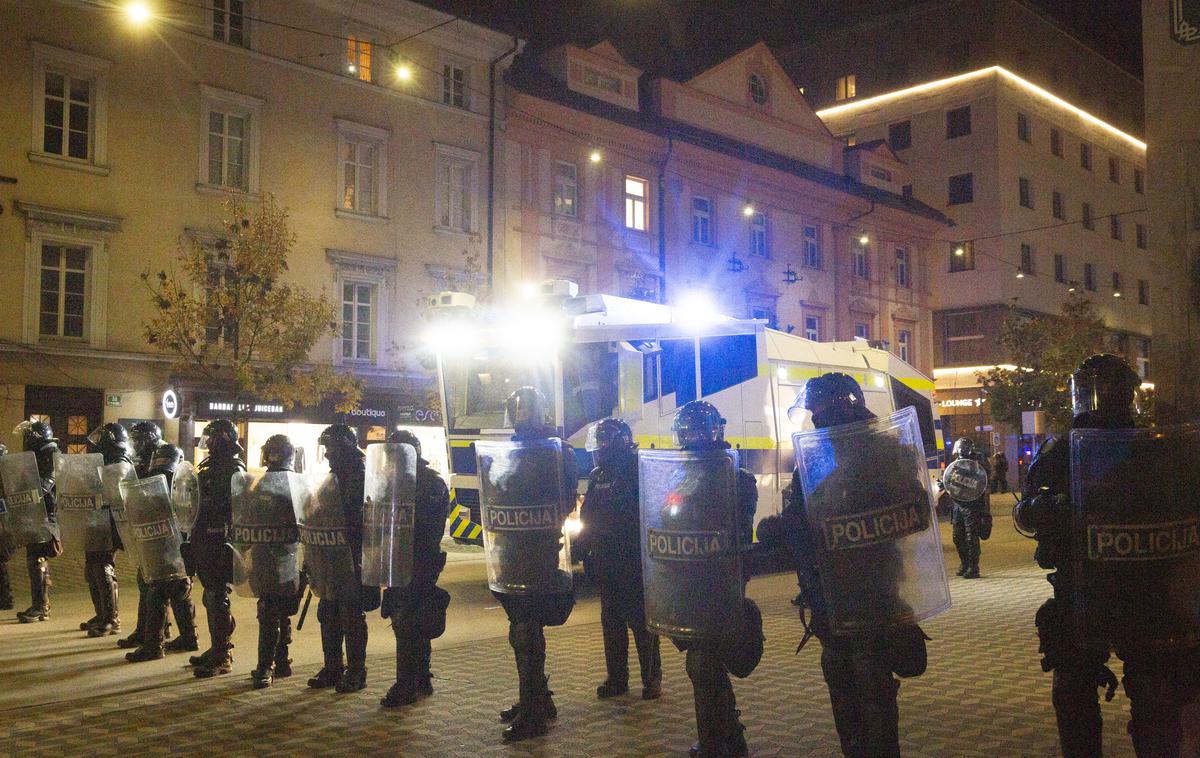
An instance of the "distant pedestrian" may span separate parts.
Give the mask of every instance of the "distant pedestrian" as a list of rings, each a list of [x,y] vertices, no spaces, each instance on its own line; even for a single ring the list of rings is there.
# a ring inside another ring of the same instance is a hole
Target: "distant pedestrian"
[[[991,491],[994,493],[1001,493],[1008,492],[1007,478],[1008,468],[1008,460],[1003,450],[998,450],[992,460],[992,466]]]

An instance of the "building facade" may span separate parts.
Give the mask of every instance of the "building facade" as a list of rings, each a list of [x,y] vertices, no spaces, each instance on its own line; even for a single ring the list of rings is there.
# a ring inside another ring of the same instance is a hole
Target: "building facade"
[[[884,144],[847,149],[816,117],[766,46],[759,44],[685,80],[657,77],[631,66],[609,43],[585,49],[568,45],[537,56],[523,54],[510,70],[506,122],[503,260],[497,260],[497,287],[550,278],[571,278],[583,293],[598,292],[676,303],[699,295],[730,316],[761,318],[780,329],[821,341],[863,338],[887,343],[891,350],[927,374],[934,356],[929,311],[930,239],[945,233],[943,214],[901,194],[907,169]]]
[[[315,454],[320,425],[345,419],[373,438],[402,423],[432,436],[439,420],[427,373],[413,354],[420,296],[438,290],[474,286],[481,276],[469,262],[485,255],[489,165],[489,75],[515,47],[513,39],[403,0],[355,3],[352,16],[321,3],[224,0],[192,6],[152,4],[149,19],[134,19],[117,10],[74,3],[4,1],[0,6],[0,102],[0,267],[9,272],[0,306],[0,422],[8,429],[30,414],[49,417],[71,451],[79,450],[88,431],[102,421],[165,420],[169,436],[190,447],[197,423],[232,412],[231,399],[173,372],[170,359],[147,346],[141,325],[151,314],[150,295],[138,275],[171,266],[180,239],[219,240],[222,202],[231,193],[251,206],[269,192],[288,210],[296,242],[289,261],[289,280],[329,297],[341,320],[339,337],[321,341],[310,358],[353,372],[365,383],[364,406],[348,417],[320,404],[289,411],[269,402],[251,403],[247,433],[252,465],[266,435],[284,430]],[[431,453],[445,448],[431,439]]]

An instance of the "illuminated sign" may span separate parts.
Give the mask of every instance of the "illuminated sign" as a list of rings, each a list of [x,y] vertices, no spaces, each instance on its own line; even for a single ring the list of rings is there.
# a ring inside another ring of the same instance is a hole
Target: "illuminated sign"
[[[284,411],[284,407],[280,404],[258,403],[241,403],[238,407],[239,411],[244,413],[249,412],[266,415],[281,415]],[[209,412],[226,413],[232,413],[234,410],[234,403],[226,401],[209,401],[206,407]]]
[[[1173,40],[1182,45],[1190,45],[1200,42],[1200,0],[1170,0],[1170,32]]]
[[[174,389],[169,388],[163,393],[160,404],[163,415],[167,419],[175,419],[178,415],[180,403],[178,395]]]
[[[938,402],[939,407],[946,408],[975,407],[982,405],[984,399],[976,397],[974,398],[965,398],[945,399]]]

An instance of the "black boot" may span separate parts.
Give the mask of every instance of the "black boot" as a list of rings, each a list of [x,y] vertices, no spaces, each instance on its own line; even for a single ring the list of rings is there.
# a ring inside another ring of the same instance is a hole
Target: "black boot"
[[[16,613],[19,623],[33,623],[47,620],[49,616],[49,568],[45,559],[29,556],[27,560],[27,566],[29,573],[31,596],[32,600],[31,607],[25,611]]]
[[[367,671],[365,664],[367,637],[367,628],[365,616],[360,613],[348,613],[345,622],[345,632],[346,670],[334,689],[340,693],[351,693],[365,688]]]
[[[129,662],[134,663],[161,659],[165,656],[162,641],[156,641],[148,640],[132,651],[126,654],[125,658]]]
[[[411,626],[405,618],[398,624],[393,624],[396,647],[396,679],[380,702],[381,706],[387,708],[401,707],[417,701],[420,697],[417,686],[418,676],[418,653],[416,643],[411,634]]]
[[[99,583],[98,587],[101,601],[101,620],[86,631],[89,637],[99,637],[113,635],[120,631],[121,627],[118,608],[119,590],[114,565],[110,562],[104,562],[99,569]]]
[[[203,597],[207,614],[210,636],[212,643],[211,651],[206,653],[208,657],[193,667],[193,674],[198,678],[209,678],[214,676],[227,674],[232,671],[233,657],[231,653],[233,646],[231,640],[236,624],[231,612],[229,598],[227,589],[219,588],[210,591],[207,587]]]
[[[422,638],[418,641],[417,654],[417,691],[423,696],[429,696],[433,694],[431,664],[431,643],[429,639]]]
[[[279,626],[278,619],[263,614],[260,609],[259,620],[259,629],[257,653],[257,666],[251,673],[254,689],[261,689],[271,686],[273,680],[275,656],[279,642]]]
[[[139,569],[138,580],[139,598],[135,629],[131,634],[117,641],[118,648],[127,649],[137,648],[143,643],[147,620],[149,597],[149,589],[144,582]],[[165,633],[165,623],[163,632]]]
[[[308,680],[307,686],[314,689],[324,689],[336,686],[343,676],[345,668],[342,656],[342,644],[343,636],[340,620],[331,615],[327,619],[318,605],[318,614],[324,662],[322,669],[313,677]]]
[[[98,571],[99,566],[95,562],[91,555],[87,554],[85,558],[84,575],[95,614],[89,619],[79,624],[80,631],[87,631],[103,620],[102,604]]]
[[[541,736],[547,733],[549,717],[546,705],[548,694],[545,673],[545,643],[543,629],[539,624],[527,622],[513,625],[510,634],[518,669],[520,701],[522,705],[509,726],[502,732],[504,742],[514,742]]]
[[[186,652],[198,650],[198,641],[196,633],[195,612],[195,607],[191,598],[191,579],[186,579],[172,580],[174,586],[168,587],[170,605],[178,628],[178,636],[163,646],[166,653]]]
[[[8,566],[9,558],[3,555],[0,550],[0,610],[10,610],[14,607],[14,603]]]
[[[289,656],[289,647],[292,641],[292,627],[290,617],[285,616],[280,620],[279,631],[279,636],[274,659],[274,678],[289,678],[292,674],[292,660]]]
[[[639,622],[635,622],[634,635],[637,651],[642,684],[642,699],[647,700],[658,699],[661,695],[661,664],[660,641],[659,637],[651,633]]]

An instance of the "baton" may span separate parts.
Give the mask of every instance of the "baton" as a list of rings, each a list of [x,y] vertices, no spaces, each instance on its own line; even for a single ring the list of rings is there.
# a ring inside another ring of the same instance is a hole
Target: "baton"
[[[311,589],[309,589],[296,625],[296,630],[299,631],[302,629],[306,616],[308,612],[313,595]]]

